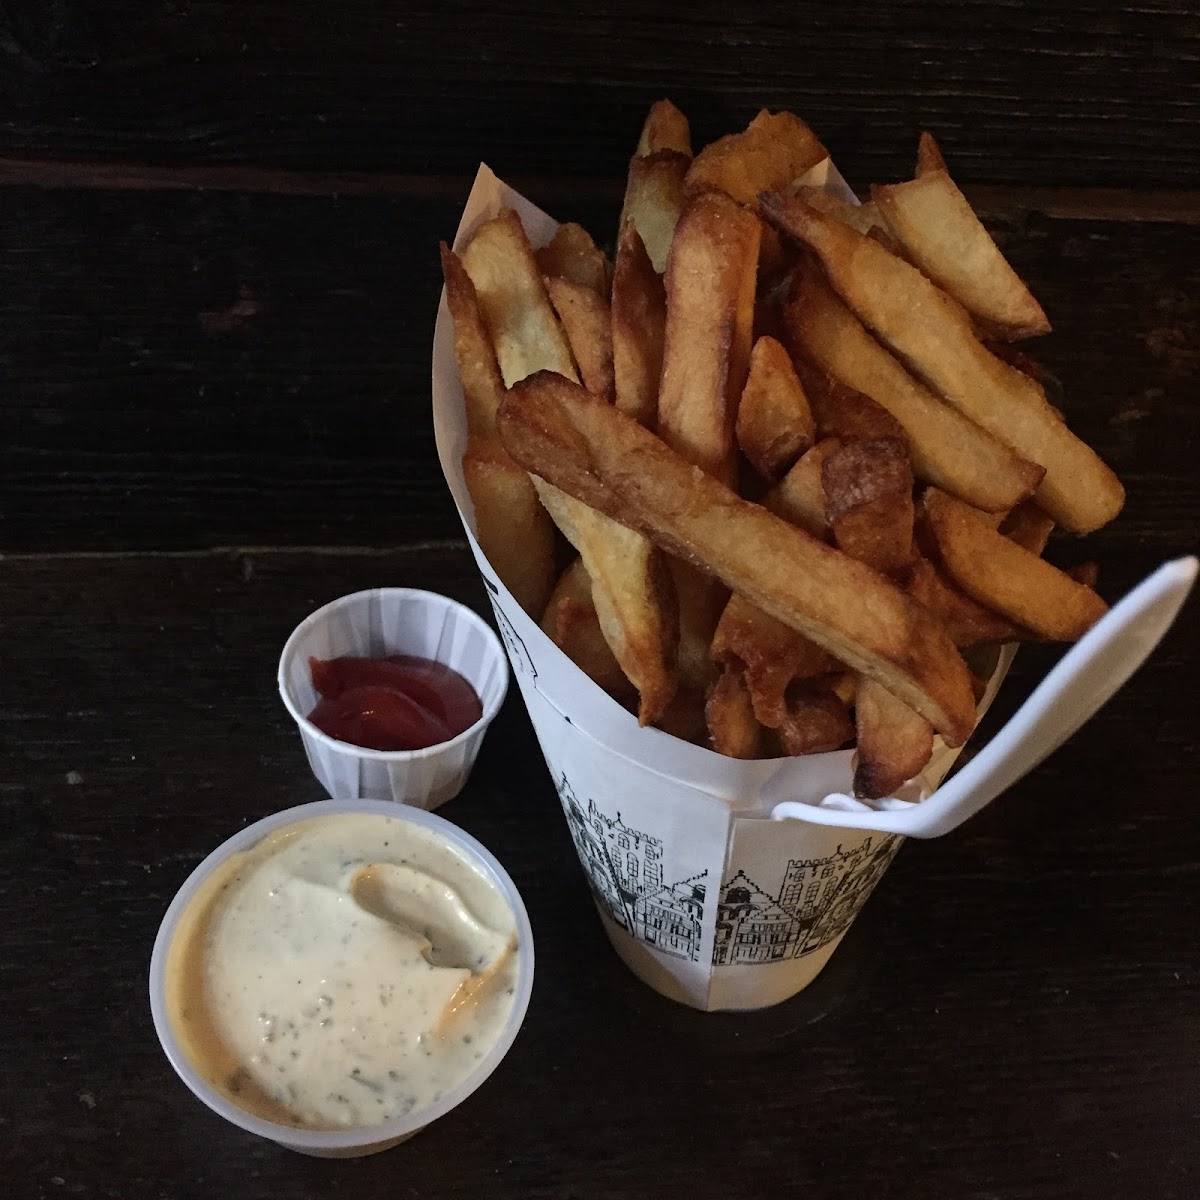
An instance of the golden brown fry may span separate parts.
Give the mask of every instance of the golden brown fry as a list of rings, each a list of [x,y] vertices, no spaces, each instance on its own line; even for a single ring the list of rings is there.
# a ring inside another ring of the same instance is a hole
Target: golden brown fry
[[[1081,637],[1108,609],[1096,594],[998,532],[988,528],[972,516],[970,509],[946,494],[931,488],[925,494],[923,505],[947,573],[970,597],[1048,639],[1070,641]]]
[[[516,212],[507,210],[480,226],[461,256],[462,264],[473,282],[506,387],[540,370],[553,370],[572,380],[577,378],[568,340],[554,312],[533,252]]]
[[[611,305],[613,364],[616,406],[652,430],[657,423],[658,391],[662,367],[665,320],[665,293],[661,277],[656,273],[634,224],[628,221],[621,229],[613,275]]]
[[[735,428],[738,444],[748,460],[764,478],[774,481],[787,471],[815,440],[813,414],[787,351],[774,338],[763,336],[755,342],[751,355],[748,376],[738,405]]]
[[[1010,621],[973,600],[945,579],[931,561],[919,557],[906,568],[898,581],[907,594],[931,611],[943,625],[954,644],[961,649],[977,645],[1029,640],[1030,634]]]
[[[897,572],[912,560],[914,514],[912,474],[904,444],[894,437],[848,443],[824,459],[822,474],[826,516],[833,529],[835,545],[846,553],[883,573]]]
[[[831,283],[863,321],[925,381],[977,423],[1047,471],[1036,493],[1040,506],[1072,532],[1089,532],[1112,520],[1123,504],[1124,492],[1120,482],[1089,446],[1073,435],[1056,416],[1036,382],[989,353],[976,338],[974,328],[952,301],[916,269],[867,237],[788,196],[774,193],[761,197],[760,208],[777,227],[811,247],[821,259]]]
[[[785,315],[791,349],[842,383],[871,397],[902,424],[916,476],[989,511],[1007,510],[1031,493],[1045,475],[1042,468],[1019,457],[1013,450],[917,382],[892,355],[876,341],[830,287],[816,264],[804,264],[796,275]],[[809,388],[811,400],[816,389]]]
[[[612,331],[609,304],[602,295],[583,285],[565,278],[547,277],[545,283],[552,304],[566,334],[583,384],[595,394],[611,402],[613,398],[614,378]]]
[[[811,679],[833,672],[838,666],[829,654],[807,638],[735,594],[726,605],[714,635],[711,652],[713,660],[725,667],[736,666],[742,668],[756,718],[764,726],[777,729],[786,718],[786,691],[797,679]]]
[[[718,753],[740,759],[752,759],[762,756],[763,730],[755,716],[745,679],[738,670],[726,667],[708,692],[705,710],[705,716],[712,748]]]
[[[624,674],[604,637],[592,597],[592,585],[582,560],[577,558],[562,574],[551,595],[541,621],[542,630],[571,660],[600,687],[623,704],[636,699],[636,689]]]
[[[915,179],[901,184],[871,187],[871,197],[905,258],[991,330],[1013,340],[1049,332],[1050,325],[1040,305],[1003,255],[947,171],[925,168]],[[934,141],[927,133],[921,139],[927,147]]]
[[[792,193],[813,207],[826,214],[849,225],[865,235],[883,227],[883,221],[874,203],[854,204],[819,187],[804,186],[792,189]]]
[[[836,438],[847,441],[888,438],[907,441],[904,428],[886,408],[864,393],[847,385],[810,362],[802,355],[797,358],[797,370],[810,398],[817,436],[821,438]]]
[[[855,704],[855,723],[857,739],[857,756],[854,777],[854,793],[857,797],[874,799],[889,796],[921,771],[929,761],[933,747],[933,729],[929,723],[873,680],[863,679],[858,687]]]
[[[535,472],[534,482],[542,502],[558,527],[580,554],[592,583],[592,597],[603,634],[619,664],[640,693],[639,723],[654,724],[672,698],[678,685],[673,657],[677,638],[676,612],[670,578],[661,552],[645,537],[552,486]]]
[[[878,680],[928,718],[951,746],[961,744],[973,728],[975,712],[968,670],[944,631],[927,613],[871,569],[826,546],[758,506],[743,500],[715,479],[698,470],[630,418],[559,376],[544,372],[513,387],[501,407],[498,424],[506,447],[518,462],[584,502],[647,534],[665,549],[714,575],[754,604],[812,639],[848,666]]]
[[[481,437],[495,436],[495,415],[505,391],[492,342],[481,312],[473,283],[458,258],[445,243],[440,243],[440,251],[448,307],[453,321],[455,350],[464,397],[469,434]]]
[[[624,199],[618,229],[623,228],[628,220],[633,223],[643,241],[655,269],[660,274],[665,271],[675,229],[685,205],[684,179],[691,163],[689,155],[666,149],[634,157],[630,162]]]
[[[687,175],[686,188],[691,193],[707,190],[724,192],[742,204],[753,206],[760,191],[786,187],[828,156],[827,151],[810,128],[798,117],[789,112],[772,113],[761,110],[743,132],[726,136],[705,147],[696,157]]]
[[[1042,555],[1054,526],[1054,520],[1032,501],[1027,501],[1012,510],[999,525],[999,529],[1002,534],[1033,554]]]
[[[692,153],[688,118],[671,100],[663,99],[652,104],[643,126],[636,150],[637,155],[644,156],[663,150],[673,151],[690,157]]]
[[[716,626],[728,597],[728,589],[689,563],[671,556],[669,566],[678,606],[678,643],[676,657],[678,673],[683,686],[705,692],[716,677],[716,667],[711,658],[710,649]]]
[[[828,438],[819,442],[807,451],[783,479],[762,500],[763,506],[776,515],[799,527],[819,540],[829,540],[831,531],[825,508],[825,496],[822,475],[824,462],[828,456],[837,451],[842,444],[837,438]]]
[[[915,175],[919,177],[933,171],[945,171],[947,168],[937,143],[932,134],[925,132],[920,135]]]
[[[608,295],[609,264],[588,232],[577,223],[566,223],[559,226],[551,242],[534,253],[541,274],[546,277],[568,280],[603,296]]]
[[[522,609],[536,621],[542,614],[554,582],[554,531],[549,517],[538,500],[533,483],[525,469],[514,462],[497,439],[470,437],[462,462],[463,476],[474,507],[476,539],[488,562]]]
[[[1094,591],[1098,583],[1099,569],[1098,564],[1093,561],[1088,561],[1066,569],[1065,573],[1078,584]]]
[[[854,727],[847,706],[833,690],[821,683],[796,684],[790,691],[787,717],[777,731],[780,743],[785,753],[793,756],[834,751],[846,745],[854,736]]]
[[[760,224],[754,216],[720,193],[705,193],[692,201],[682,216],[673,241],[665,279],[667,311],[659,407],[658,434],[690,462],[729,484],[735,474],[734,429],[736,406],[747,378],[751,346]]]
[[[706,697],[704,692],[682,686],[655,724],[655,728],[688,742],[703,744],[707,741],[707,731],[705,711]]]

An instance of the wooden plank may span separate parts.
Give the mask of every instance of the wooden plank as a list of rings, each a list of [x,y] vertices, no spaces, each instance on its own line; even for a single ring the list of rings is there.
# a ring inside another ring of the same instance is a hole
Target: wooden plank
[[[240,1133],[204,1108],[172,1073],[151,1032],[145,980],[155,930],[176,888],[214,845],[265,813],[321,797],[275,689],[276,656],[293,625],[322,601],[381,583],[427,586],[484,605],[465,550],[384,554],[202,554],[0,562],[0,627],[5,630],[4,769],[0,787],[0,905],[8,916],[0,944],[0,1078],[9,1097],[4,1177],[10,1195],[306,1197],[351,1172],[355,1197],[427,1196],[529,1198],[708,1200],[740,1195],[870,1195],[894,1200],[983,1194],[1053,1200],[1192,1195],[1197,1060],[1179,1049],[1200,1003],[1195,954],[1200,829],[1191,800],[1200,624],[1184,620],[1129,688],[1030,778],[952,837],[905,846],[818,983],[794,1001],[764,1012],[706,1017],[660,999],[632,977],[605,940],[515,687],[487,740],[469,788],[441,812],[482,840],[511,872],[529,908],[539,957],[527,1025],[501,1067],[473,1098],[404,1147],[350,1164],[321,1164]],[[1054,656],[1023,650],[998,704],[1011,709]],[[1105,567],[1117,590],[1154,564],[1154,551],[1129,549]]]
[[[763,105],[794,108],[817,128],[852,178],[889,180],[909,172],[919,129],[933,129],[959,176],[973,182],[1126,187],[1196,187],[1200,101],[1195,86],[1200,20],[1188,0],[1076,0],[1052,6],[1025,0],[926,0],[914,6],[869,0],[832,10],[822,5],[697,3],[687,9],[619,0],[583,14],[538,0],[498,6],[473,0],[397,9],[360,0],[300,11],[290,0],[156,4],[8,4],[1,83],[9,108],[0,130],[0,155],[189,163],[248,163],[331,169],[466,173],[483,156],[506,172],[615,176],[630,154],[645,107],[663,93],[685,106],[704,140],[731,130]]]
[[[429,413],[429,351],[439,278],[435,247],[458,223],[458,198],[240,196],[234,193],[61,191],[0,188],[0,226],[10,231],[0,275],[0,552],[199,547],[242,543],[387,545],[460,536],[460,527],[436,464]],[[1184,521],[1200,524],[1200,486],[1195,469],[1200,227],[1058,220],[1032,215],[992,222],[1005,248],[1048,310],[1056,333],[1029,347],[1065,382],[1070,423],[1121,473],[1130,495],[1126,512],[1104,538],[1169,545]],[[563,218],[581,220],[606,241],[616,224],[616,203],[567,202],[561,190],[540,200]]]

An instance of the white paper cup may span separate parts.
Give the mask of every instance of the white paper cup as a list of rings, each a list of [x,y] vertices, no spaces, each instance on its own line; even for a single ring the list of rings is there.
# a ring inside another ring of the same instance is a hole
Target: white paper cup
[[[248,826],[209,854],[186,880],[171,903],[160,926],[152,952],[149,987],[153,1023],[164,1052],[183,1082],[205,1105],[237,1127],[295,1151],[315,1157],[338,1158],[362,1157],[382,1151],[406,1140],[456,1107],[485,1082],[508,1052],[523,1022],[531,995],[534,971],[533,935],[523,900],[505,869],[483,845],[456,826],[434,814],[384,801],[358,800],[326,800],[283,810]],[[176,1034],[167,1003],[167,966],[172,941],[188,906],[207,879],[233,855],[249,850],[273,830],[313,818],[348,813],[378,814],[416,825],[442,836],[499,889],[513,914],[517,937],[518,974],[512,1007],[497,1042],[471,1074],[432,1105],[380,1125],[335,1130],[302,1129],[272,1122],[241,1109],[213,1085],[193,1066]]]
[[[278,685],[283,702],[297,724],[312,771],[331,797],[389,800],[431,810],[456,796],[466,783],[488,727],[501,706],[508,687],[508,671],[504,651],[494,632],[475,612],[456,601],[432,592],[405,588],[376,588],[341,597],[316,611],[298,626],[285,645],[278,668]],[[440,662],[464,676],[478,694],[483,710],[480,720],[453,739],[418,751],[382,751],[366,749],[335,739],[314,726],[307,717],[320,699],[312,683],[309,658],[327,659],[341,656],[378,657],[391,654],[415,655]]]

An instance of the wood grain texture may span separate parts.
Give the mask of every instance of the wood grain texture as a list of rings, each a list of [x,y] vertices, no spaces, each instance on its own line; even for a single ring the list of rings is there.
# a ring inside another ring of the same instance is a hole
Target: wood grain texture
[[[1200,827],[1194,817],[1194,697],[1200,651],[1194,602],[1160,652],[1112,705],[1028,780],[952,836],[905,847],[820,981],[794,1001],[759,1014],[702,1016],[659,999],[630,975],[604,939],[531,731],[513,689],[466,792],[442,811],[492,848],[524,893],[535,931],[538,977],[526,1025],[503,1066],[473,1098],[409,1144],[353,1163],[307,1160],[232,1129],[192,1097],[162,1057],[150,1024],[145,981],[154,932],[174,891],[210,848],[252,819],[321,794],[274,688],[276,657],[294,623],[325,600],[370,585],[430,586],[482,607],[482,593],[464,548],[379,554],[260,553],[129,556],[0,562],[0,625],[5,631],[0,837],[0,1094],[4,1095],[5,1192],[15,1197],[235,1197],[257,1200],[330,1194],[604,1200],[616,1197],[845,1196],[1188,1200],[1200,1186],[1194,1135],[1200,1068],[1191,1047],[1200,997],[1195,931],[1200,920]],[[987,727],[993,729],[1056,657],[1051,650],[1022,652]],[[1159,560],[1153,545],[1104,557],[1108,596],[1120,592]]]
[[[459,536],[460,527],[435,458],[429,409],[429,348],[440,280],[434,248],[457,224],[462,195],[318,197],[195,192],[47,191],[0,187],[0,226],[10,231],[0,271],[0,552],[189,548],[249,543],[390,545]],[[1104,535],[1105,545],[1153,542],[1167,550],[1192,548],[1200,519],[1195,388],[1199,367],[1200,226],[1064,220],[1011,209],[991,222],[1006,250],[1048,311],[1056,332],[1030,346],[1064,382],[1069,422],[1123,476],[1129,495],[1128,509]],[[561,183],[530,194],[562,218],[579,220],[609,242],[619,206],[587,191],[572,201]]]
[[[759,106],[792,107],[815,126],[850,177],[883,181],[907,175],[920,128],[933,129],[954,169],[968,182],[1193,188],[1200,179],[1196,155],[1200,110],[1196,80],[1200,19],[1188,0],[1076,0],[1051,6],[1023,0],[930,0],[903,6],[876,0],[656,5],[620,0],[583,13],[541,0],[498,5],[472,0],[397,6],[349,0],[334,7],[281,0],[116,0],[5,0],[0,6],[0,96],[7,104],[0,126],[0,154],[185,163],[204,161],[414,172],[471,170],[482,156],[502,170],[608,176],[623,169],[650,101],[668,94],[685,108],[705,141],[745,123]]]

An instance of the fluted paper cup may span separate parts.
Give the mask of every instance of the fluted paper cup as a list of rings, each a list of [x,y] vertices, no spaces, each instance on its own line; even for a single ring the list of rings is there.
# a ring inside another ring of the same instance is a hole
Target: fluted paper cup
[[[740,762],[645,727],[579,670],[520,608],[483,555],[475,538],[475,516],[460,466],[468,432],[445,295],[437,316],[433,352],[433,414],[440,461],[490,597],[517,681],[558,793],[579,859],[588,877],[601,921],[617,953],[642,980],[664,995],[702,1010],[761,1008],[788,999],[808,985],[826,964],[903,841],[893,834],[770,819],[771,809],[783,799],[818,804],[828,793],[852,791],[853,752],[847,751],[786,759]],[[535,248],[549,242],[556,222],[481,166],[455,238],[460,251],[476,227],[507,206],[517,211]],[[900,793],[904,799],[918,799],[935,789],[958,754],[938,742],[929,766]],[[826,160],[804,180],[853,198],[833,166]],[[989,706],[1012,658],[1006,650],[992,672],[979,715]]]
[[[298,626],[284,646],[278,669],[278,685],[283,702],[297,724],[312,771],[332,798],[390,800],[430,810],[458,795],[467,781],[487,729],[503,702],[509,680],[504,653],[495,633],[476,613],[456,601],[432,592],[405,588],[377,588],[342,597],[317,610]],[[307,720],[319,698],[312,681],[309,658],[327,659],[341,656],[380,657],[393,654],[413,655],[437,661],[457,671],[473,686],[482,704],[482,716],[471,727],[449,741],[414,751],[381,751],[362,748],[330,737]]]

